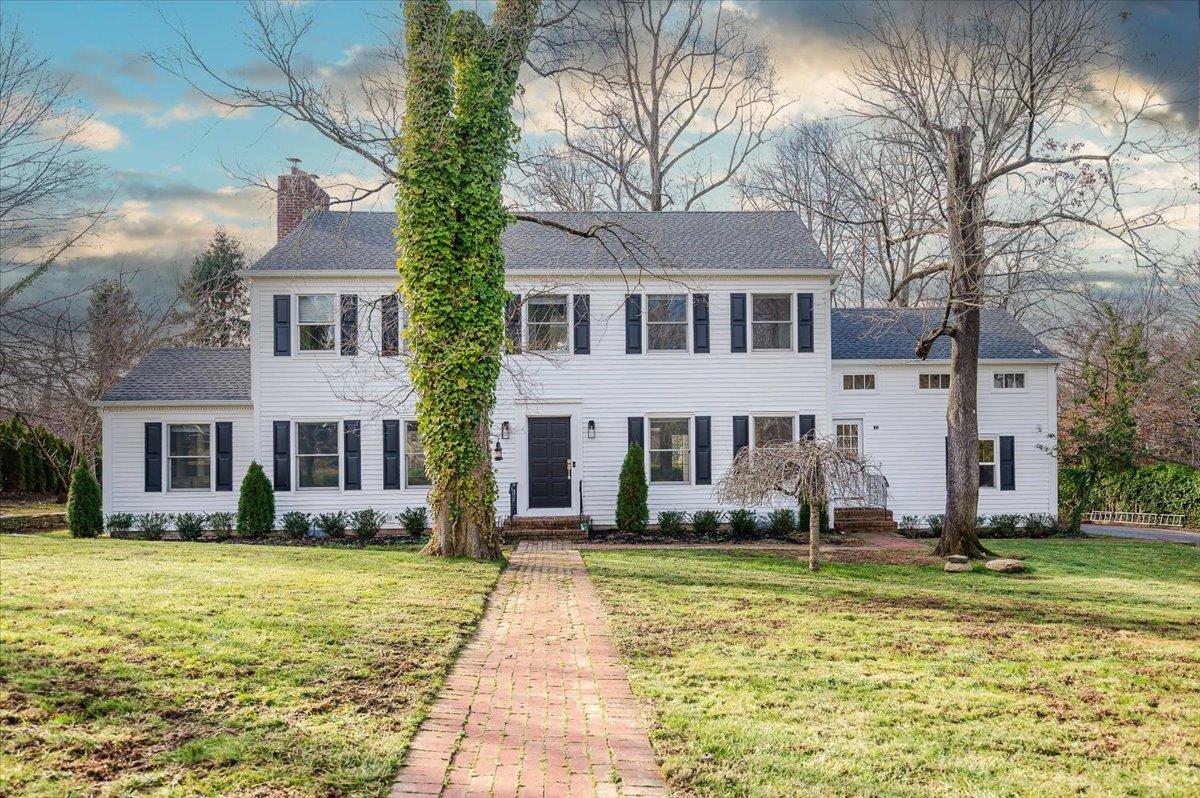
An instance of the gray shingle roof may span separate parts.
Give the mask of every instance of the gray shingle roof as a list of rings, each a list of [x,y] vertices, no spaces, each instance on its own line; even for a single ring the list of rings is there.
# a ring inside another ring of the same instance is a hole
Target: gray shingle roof
[[[153,351],[134,367],[122,380],[100,397],[101,402],[178,401],[249,401],[251,397],[250,353],[248,348],[188,348],[163,348]]]
[[[855,308],[831,310],[832,358],[836,360],[913,360],[915,345],[924,333],[931,331],[941,322],[943,310],[939,308]],[[1054,359],[1058,356],[1005,311],[985,309],[981,311],[980,359]],[[934,343],[928,360],[949,360],[950,340],[944,337]]]
[[[557,269],[589,271],[643,268],[653,271],[712,269],[750,270],[773,269],[825,269],[831,266],[798,215],[790,212],[539,212],[533,215],[581,231],[597,225],[609,225],[597,232],[598,239],[584,238],[532,221],[513,221],[502,236],[508,271]],[[254,264],[251,272],[360,269],[388,271],[395,270],[394,214],[383,212],[346,212],[324,211],[312,215]]]

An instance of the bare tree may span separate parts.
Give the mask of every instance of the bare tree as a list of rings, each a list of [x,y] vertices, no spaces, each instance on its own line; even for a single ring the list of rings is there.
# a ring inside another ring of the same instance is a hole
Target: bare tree
[[[880,477],[870,461],[838,445],[834,438],[803,438],[797,441],[741,449],[714,490],[720,501],[745,505],[763,505],[779,501],[781,497],[809,506],[809,568],[814,571],[819,567],[820,521],[821,509],[831,501],[844,495],[866,496],[871,492],[867,483]]]
[[[1167,255],[1157,238],[1178,198],[1141,195],[1136,206],[1128,197],[1137,190],[1124,182],[1124,158],[1172,158],[1194,155],[1194,140],[1178,138],[1161,120],[1153,88],[1131,103],[1104,32],[1108,5],[1024,0],[1015,2],[907,8],[881,3],[859,27],[850,96],[859,135],[909,155],[920,167],[921,189],[938,200],[928,218],[911,220],[911,230],[892,233],[888,245],[915,240],[945,251],[946,257],[909,273],[892,288],[892,299],[919,282],[938,279],[943,300],[940,319],[917,340],[915,354],[924,358],[939,337],[951,338],[951,384],[946,408],[949,441],[946,520],[938,552],[983,555],[975,528],[978,501],[977,386],[980,308],[988,301],[988,277],[1004,257],[1022,252],[1021,268],[1029,267],[1028,247],[1050,257],[1084,231],[1119,243],[1136,265],[1155,266]],[[1107,145],[1071,144],[1068,123],[1081,119],[1112,132]]]
[[[86,153],[85,138],[94,119],[72,107],[69,80],[53,71],[48,58],[36,55],[22,37],[17,25],[0,10],[0,309],[43,274],[65,251],[93,231],[107,208],[88,206],[86,195],[95,188],[103,167]]]
[[[773,134],[773,124],[785,105],[766,46],[750,37],[742,13],[726,4],[691,0],[604,0],[600,2],[563,3],[567,10],[557,24],[542,28],[529,61],[536,72],[553,80],[553,113],[558,141],[523,159],[515,182],[519,194],[537,206],[553,201],[560,209],[664,210],[700,208],[711,193],[726,185]]]

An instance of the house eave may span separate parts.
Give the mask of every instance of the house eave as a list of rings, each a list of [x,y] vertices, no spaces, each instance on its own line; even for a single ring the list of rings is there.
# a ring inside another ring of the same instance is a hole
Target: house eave
[[[236,400],[176,399],[172,400],[156,399],[140,399],[136,400],[94,400],[89,404],[99,409],[113,409],[129,407],[253,407],[253,401],[248,399],[242,400]]]
[[[841,358],[833,357],[832,363],[848,363],[856,365],[877,366],[907,365],[912,366],[927,365],[949,365],[949,358],[929,358],[925,359],[911,358],[904,359],[856,358]],[[1063,362],[1061,358],[1053,357],[1051,358],[980,358],[978,362],[983,365],[1057,365]]]
[[[635,270],[645,279],[685,279],[691,276],[722,276],[740,279],[761,275],[772,276],[824,277],[834,281],[841,277],[842,270],[823,268],[795,268],[782,267],[743,270],[723,268],[681,270],[676,273],[659,274],[642,270]],[[398,278],[398,274],[393,271],[373,269],[280,269],[262,270],[248,269],[237,271],[238,275],[246,279],[272,279],[324,277],[383,278],[389,277]],[[584,277],[594,279],[609,277],[616,279],[624,279],[628,276],[627,272],[617,269],[595,270],[582,270],[562,268],[548,269],[515,269],[506,271],[506,277]]]

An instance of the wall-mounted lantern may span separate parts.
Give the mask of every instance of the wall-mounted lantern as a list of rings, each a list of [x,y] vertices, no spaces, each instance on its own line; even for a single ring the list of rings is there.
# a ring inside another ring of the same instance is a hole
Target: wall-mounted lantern
[[[508,421],[503,421],[501,425],[501,429],[500,434],[501,439],[508,440],[510,435],[510,425]]]
[[[596,434],[596,425],[594,420],[589,420],[587,423],[587,437],[590,439],[594,439]]]
[[[493,459],[498,462],[503,460],[503,454],[501,445],[499,439],[497,439],[494,446],[493,455]]]

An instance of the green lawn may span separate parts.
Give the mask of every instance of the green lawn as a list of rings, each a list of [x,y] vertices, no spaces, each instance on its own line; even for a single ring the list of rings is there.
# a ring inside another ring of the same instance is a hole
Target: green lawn
[[[454,652],[478,619],[498,565],[424,559],[410,550],[357,550],[73,539],[43,536],[0,536],[0,795],[67,795],[106,794],[302,796],[383,794]]]
[[[653,709],[652,740],[678,793],[697,796],[1200,795],[1200,549],[1178,545],[1066,541],[988,541],[999,552],[1028,556],[1032,571],[1019,577],[982,572],[950,575],[930,566],[834,565],[810,575],[803,561],[706,551],[587,551],[584,557],[612,617],[636,693]]]

